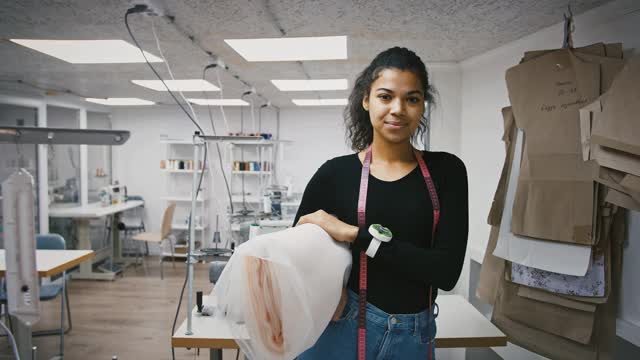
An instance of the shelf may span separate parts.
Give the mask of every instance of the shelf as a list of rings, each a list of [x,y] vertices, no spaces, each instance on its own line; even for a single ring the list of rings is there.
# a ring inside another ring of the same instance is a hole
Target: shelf
[[[161,144],[176,145],[193,145],[193,141],[192,140],[188,140],[170,139],[165,139],[160,141]]]
[[[172,229],[175,230],[189,230],[188,225],[186,224],[172,224]],[[196,226],[194,230],[201,231],[205,230],[208,226]]]
[[[243,175],[241,174],[250,175],[271,175],[271,171],[232,171],[232,174],[237,175]]]
[[[209,142],[226,142],[239,145],[272,145],[280,143],[291,143],[291,141],[283,140],[265,140],[258,136],[244,136],[240,137],[234,136],[208,136],[204,139]],[[193,145],[193,139],[161,139],[160,143],[164,144],[173,145]]]
[[[182,197],[178,196],[165,196],[160,198],[163,199],[161,200],[180,202],[191,202],[193,198],[189,197],[183,196]],[[195,200],[197,201],[195,202],[201,203],[209,200],[207,199],[199,198]]]
[[[172,256],[171,252],[163,252],[162,255],[164,257],[182,258],[186,258],[187,256],[187,254],[185,253],[175,253],[175,251],[173,255]]]
[[[292,143],[292,141],[284,140],[241,140],[235,141],[231,140],[230,143],[234,145],[259,145],[257,146],[264,145],[276,145],[281,143],[285,144],[286,143]]]
[[[262,197],[259,197],[251,195],[252,196],[245,196],[245,202],[250,203],[262,203],[263,201]],[[232,197],[232,201],[235,203],[241,203],[243,202],[242,195],[235,195],[233,196]]]
[[[300,206],[301,202],[299,201],[295,202],[281,202],[281,206]]]
[[[193,174],[193,173],[197,171],[194,170],[180,170],[182,169],[175,170],[161,169],[160,168],[161,172],[170,173],[189,174]],[[198,170],[197,172],[201,174],[202,170]],[[204,171],[207,172],[206,168]]]

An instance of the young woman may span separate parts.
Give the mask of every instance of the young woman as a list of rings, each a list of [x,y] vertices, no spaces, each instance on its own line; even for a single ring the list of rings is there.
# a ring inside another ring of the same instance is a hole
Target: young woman
[[[434,97],[425,65],[415,53],[405,48],[394,47],[377,55],[372,62],[358,77],[344,114],[349,142],[357,153],[332,159],[321,166],[307,185],[294,224],[312,223],[320,226],[336,240],[351,243],[353,265],[347,286],[333,319],[315,345],[300,356],[298,360],[357,359],[360,329],[366,326],[365,346],[360,346],[367,359],[434,359],[437,307],[435,302],[438,289],[451,290],[459,278],[465,255],[468,231],[468,189],[466,169],[462,161],[454,155],[444,152],[417,151],[411,143],[427,129],[427,116]],[[366,285],[361,286],[361,265],[366,262]],[[365,310],[359,319],[358,301],[366,297]]]

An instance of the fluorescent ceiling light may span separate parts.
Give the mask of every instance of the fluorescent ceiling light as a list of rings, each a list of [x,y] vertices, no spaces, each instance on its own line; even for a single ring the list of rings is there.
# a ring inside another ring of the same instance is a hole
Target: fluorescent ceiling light
[[[57,58],[70,63],[77,64],[123,63],[141,63],[145,62],[144,58],[137,47],[129,43],[122,40],[46,40],[24,39],[11,39],[10,41]],[[163,62],[161,59],[145,51],[145,55],[150,62]]]
[[[321,60],[342,60],[347,59],[347,36],[332,36],[330,37],[308,37],[286,38],[241,39],[225,39],[224,41],[243,57],[246,61],[298,61]]]
[[[189,98],[188,101],[195,104],[200,105],[228,106],[247,106],[250,104],[244,100],[238,99],[203,99]]]
[[[292,101],[295,105],[300,106],[344,106],[348,104],[348,99],[293,99]]]
[[[220,89],[216,86],[205,80],[201,79],[186,79],[182,80],[163,80],[171,91],[180,91],[184,92],[195,91],[219,91]],[[167,89],[160,80],[131,80],[134,84],[157,91],[167,91]]]
[[[270,80],[280,91],[312,91],[335,90],[346,90],[348,87],[348,83],[347,79],[315,79],[311,80]]]
[[[130,106],[147,105],[151,105],[155,104],[154,102],[137,98],[108,98],[104,99],[98,98],[85,98],[86,101],[103,105],[116,106]]]

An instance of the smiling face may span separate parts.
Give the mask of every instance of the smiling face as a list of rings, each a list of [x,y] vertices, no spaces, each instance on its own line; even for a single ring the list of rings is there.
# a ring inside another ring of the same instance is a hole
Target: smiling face
[[[395,144],[409,142],[412,136],[418,127],[425,109],[423,86],[417,76],[412,72],[389,68],[381,71],[376,79],[371,85],[369,93],[364,97],[362,106],[368,111],[374,134],[374,139],[378,137],[383,141]]]

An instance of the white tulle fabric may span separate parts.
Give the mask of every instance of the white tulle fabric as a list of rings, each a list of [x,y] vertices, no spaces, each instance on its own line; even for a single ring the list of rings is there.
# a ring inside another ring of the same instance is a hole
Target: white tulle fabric
[[[250,359],[278,360],[293,359],[314,344],[327,326],[335,311],[351,267],[351,254],[346,244],[335,241],[318,225],[305,224],[282,231],[258,236],[238,247],[225,268],[213,290],[217,300],[217,311],[227,315],[232,333],[245,355]]]

